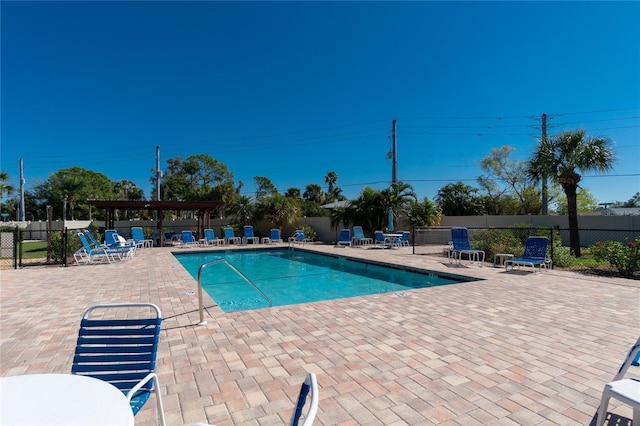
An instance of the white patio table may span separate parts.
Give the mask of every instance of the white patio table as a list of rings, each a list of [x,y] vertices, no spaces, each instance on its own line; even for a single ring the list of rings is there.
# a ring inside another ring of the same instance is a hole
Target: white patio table
[[[29,374],[25,375],[0,377],[0,425],[86,425],[134,426],[134,418],[132,410],[124,394],[114,386],[101,380],[85,376],[66,374]]]

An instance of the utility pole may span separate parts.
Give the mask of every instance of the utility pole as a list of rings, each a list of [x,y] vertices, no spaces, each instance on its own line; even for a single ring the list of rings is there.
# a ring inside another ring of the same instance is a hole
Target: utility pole
[[[541,198],[542,206],[542,215],[548,215],[548,192],[547,177],[545,173],[542,177],[542,200]],[[542,126],[541,124],[542,132],[542,143],[546,143],[547,133],[547,114],[543,113],[541,118]]]
[[[20,173],[20,196],[19,215],[18,220],[24,222],[25,220],[25,211],[24,188],[25,183],[24,174],[24,165],[23,160],[21,157],[19,161]]]
[[[396,118],[392,122],[392,183],[397,183],[397,150],[396,127]]]
[[[156,200],[159,201],[161,200],[160,187],[160,180],[162,176],[162,172],[160,168],[160,150],[159,146],[156,146]]]

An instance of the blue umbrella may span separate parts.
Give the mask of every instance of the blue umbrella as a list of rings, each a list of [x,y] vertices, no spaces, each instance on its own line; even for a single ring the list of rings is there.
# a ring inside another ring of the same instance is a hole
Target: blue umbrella
[[[389,231],[393,231],[394,229],[394,219],[393,212],[392,208],[390,208],[388,214],[388,224],[387,228]]]

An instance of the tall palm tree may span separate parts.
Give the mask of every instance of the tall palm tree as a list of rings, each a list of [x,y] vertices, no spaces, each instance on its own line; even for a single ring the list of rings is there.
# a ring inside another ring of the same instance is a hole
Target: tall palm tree
[[[530,178],[539,181],[545,176],[558,183],[565,193],[567,201],[570,238],[570,247],[576,258],[581,256],[578,226],[577,201],[577,192],[581,176],[578,171],[583,173],[592,171],[605,172],[611,170],[615,161],[615,153],[612,147],[612,141],[606,137],[589,137],[584,129],[578,129],[571,131],[566,131],[554,137],[541,140],[540,143],[529,162],[527,173]]]

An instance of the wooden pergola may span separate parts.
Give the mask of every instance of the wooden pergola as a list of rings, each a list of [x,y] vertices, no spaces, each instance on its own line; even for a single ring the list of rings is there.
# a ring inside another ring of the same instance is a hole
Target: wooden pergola
[[[224,206],[224,201],[162,201],[116,200],[87,200],[88,203],[96,207],[105,209],[105,227],[113,230],[115,221],[115,210],[148,210],[157,212],[158,220],[157,226],[159,237],[159,246],[163,246],[164,233],[162,232],[163,220],[163,213],[165,210],[172,211],[193,211],[197,212],[199,235],[203,235],[203,230],[210,227],[210,213]]]

